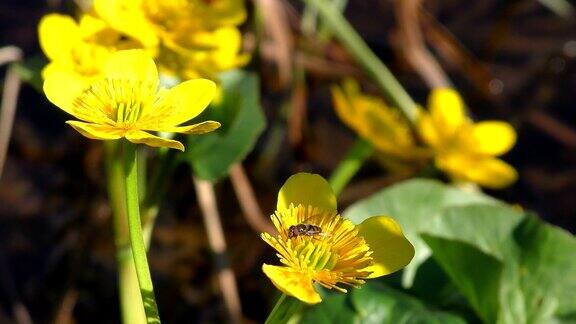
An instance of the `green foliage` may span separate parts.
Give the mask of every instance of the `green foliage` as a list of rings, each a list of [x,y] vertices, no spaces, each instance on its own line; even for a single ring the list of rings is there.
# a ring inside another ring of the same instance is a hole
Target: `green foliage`
[[[253,148],[257,139],[265,127],[265,118],[260,103],[259,79],[255,74],[240,70],[235,70],[221,75],[221,101],[205,111],[200,118],[219,121],[222,125],[220,129],[212,133],[198,136],[189,136],[185,158],[190,164],[196,176],[211,181],[216,181],[227,174],[230,167],[235,163],[242,161]]]
[[[572,235],[557,227],[545,223],[533,216],[478,193],[469,193],[433,181],[423,180],[412,180],[382,191],[352,206],[345,214],[357,223],[372,215],[387,214],[397,219],[416,249],[416,256],[409,268],[413,277],[425,268],[419,266],[431,256],[442,268],[454,286],[458,289],[478,318],[487,323],[566,323],[574,320],[576,313],[576,240]],[[436,305],[447,305],[451,303],[438,301]],[[434,322],[433,318],[427,318],[424,322]],[[412,284],[412,277],[404,283]]]
[[[501,203],[480,193],[468,193],[432,180],[417,179],[407,181],[375,194],[367,199],[358,202],[346,210],[344,214],[358,225],[366,218],[377,215],[389,215],[394,217],[400,224],[406,236],[415,247],[416,254],[410,265],[405,269],[404,278],[404,286],[411,286],[418,267],[431,256],[430,250],[418,235],[422,232],[436,226],[446,207],[464,205],[476,203],[495,204]]]
[[[347,294],[332,292],[326,292],[323,297],[323,302],[317,306],[309,308],[305,313],[302,319],[302,323],[358,323],[373,324],[388,323],[392,324],[401,323],[459,324],[466,322],[462,319],[453,314],[432,309],[417,299],[376,281],[370,281],[359,289],[353,289]]]
[[[47,63],[46,57],[40,55],[36,55],[26,59],[24,61],[16,63],[16,70],[22,80],[26,82],[32,86],[36,90],[41,93],[43,93],[42,87],[43,83],[41,72],[44,67]]]

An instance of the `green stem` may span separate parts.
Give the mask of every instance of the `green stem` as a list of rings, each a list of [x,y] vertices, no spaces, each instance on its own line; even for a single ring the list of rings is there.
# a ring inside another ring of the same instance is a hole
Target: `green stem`
[[[266,324],[274,324],[297,323],[300,319],[302,315],[302,311],[304,310],[306,305],[297,299],[292,297],[287,296],[283,293],[278,300],[275,306],[269,315],[265,323]]]
[[[138,184],[138,175],[137,166],[138,162],[137,145],[124,141],[125,174],[126,202],[129,234],[135,267],[143,303],[148,323],[160,323],[160,320],[153,289],[153,285],[148,264],[146,253],[146,246],[143,237],[139,207]]]
[[[372,154],[374,150],[372,144],[359,137],[350,150],[349,150],[344,158],[330,176],[329,182],[335,194],[338,196],[345,187],[359,170],[363,164]]]
[[[341,42],[364,69],[379,87],[391,104],[397,107],[401,110],[408,120],[414,124],[417,117],[417,110],[414,102],[390,71],[372,51],[350,24],[334,4],[325,0],[301,0],[308,5],[317,9],[320,16],[333,35]]]
[[[120,141],[105,141],[104,145],[106,162],[107,180],[109,199],[112,212],[113,224],[115,240],[117,265],[119,288],[119,295],[122,323],[145,323],[146,319],[136,274],[128,232],[126,209],[125,190],[125,179],[120,148]]]

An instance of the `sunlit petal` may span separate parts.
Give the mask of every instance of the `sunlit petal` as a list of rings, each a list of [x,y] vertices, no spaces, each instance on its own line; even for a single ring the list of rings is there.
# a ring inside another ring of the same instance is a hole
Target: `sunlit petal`
[[[313,206],[328,211],[335,211],[337,207],[336,197],[331,187],[327,181],[319,175],[307,173],[299,173],[292,176],[287,180],[278,193],[277,210],[280,211],[288,209],[290,204],[308,206]]]
[[[286,294],[294,297],[309,304],[315,304],[321,302],[321,298],[314,288],[312,283],[312,279],[305,274],[299,272],[287,267],[269,265],[264,263],[262,268],[264,272],[271,280],[276,287],[281,291]]]
[[[58,14],[48,14],[41,19],[39,26],[39,41],[43,51],[49,59],[56,61],[68,61],[72,59],[72,50],[81,40],[81,35],[77,24],[72,17]]]
[[[155,63],[148,53],[139,49],[132,50],[125,50],[116,52],[111,55],[105,67],[104,72],[105,77],[112,79],[123,79],[139,81],[139,82],[152,84],[156,86],[158,83],[158,72]]]
[[[75,100],[79,97],[88,86],[86,79],[70,71],[55,64],[51,64],[48,69],[44,71],[45,80],[43,86],[43,90],[48,100],[61,109],[79,119],[88,122],[97,122],[101,120],[96,117],[89,111],[78,109],[77,105],[75,105]]]
[[[180,133],[187,134],[204,134],[218,129],[222,125],[218,122],[214,121],[206,121],[199,123],[195,124],[186,126],[181,126],[171,127],[163,129],[163,131],[168,132]]]
[[[157,102],[153,108],[148,111],[140,120],[142,127],[155,130],[164,131],[165,127],[175,126],[185,122],[199,115],[208,105],[214,97],[216,90],[216,86],[214,82],[206,79],[196,79],[184,82],[172,88],[165,93],[163,98]]]
[[[440,139],[437,131],[431,116],[421,108],[418,115],[417,128],[418,133],[422,139],[425,143],[432,147],[436,147],[440,145]]]
[[[364,270],[373,272],[367,278],[374,278],[392,273],[401,269],[407,265],[412,259],[414,255],[414,249],[410,242],[405,238],[399,225],[392,218],[384,216],[375,216],[367,219],[357,226],[359,233],[366,241],[372,251],[373,265],[366,268]]]
[[[153,48],[157,46],[159,41],[159,37],[151,23],[145,17],[142,8],[142,0],[94,0],[93,5],[94,9],[98,16],[105,20],[113,28],[128,35],[133,38],[138,40],[145,48]]]
[[[437,131],[445,137],[451,137],[458,129],[467,119],[464,108],[464,104],[461,97],[455,90],[446,88],[439,88],[433,90],[428,99],[428,105],[433,122]]]
[[[501,160],[496,158],[469,155],[465,154],[453,153],[436,157],[436,162],[439,168],[444,169],[454,181],[461,182],[466,181],[476,183],[482,186],[495,189],[499,189],[507,187],[516,181],[518,177],[517,171],[513,167]]]
[[[495,121],[483,121],[485,122],[480,122],[474,125],[472,134],[475,144],[473,148],[478,153],[498,156],[508,152],[514,145],[516,141],[516,133],[513,127],[509,124],[505,122]]]
[[[166,139],[153,135],[143,131],[137,130],[132,130],[125,135],[126,139],[133,143],[140,144],[145,144],[149,146],[156,147],[164,147],[177,149],[183,152],[185,149],[182,143],[178,141],[174,140]]]
[[[96,124],[87,123],[78,121],[67,121],[66,123],[73,127],[76,130],[86,137],[93,139],[102,140],[111,140],[118,139],[124,136],[125,131],[108,125]]]
[[[488,188],[497,189],[501,189],[509,186],[518,180],[518,174],[514,167],[499,159],[495,158],[485,158],[474,163],[472,167],[463,169],[463,173],[467,179],[480,185]]]

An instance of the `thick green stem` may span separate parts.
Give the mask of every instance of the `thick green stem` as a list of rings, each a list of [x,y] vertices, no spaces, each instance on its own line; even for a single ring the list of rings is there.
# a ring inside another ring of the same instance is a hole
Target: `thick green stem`
[[[329,182],[335,194],[338,196],[345,187],[359,170],[363,164],[373,153],[373,146],[364,139],[358,138],[356,142],[348,152],[344,158],[330,176]]]
[[[302,311],[305,309],[306,305],[297,299],[292,297],[287,296],[283,293],[278,300],[275,306],[269,315],[265,323],[266,324],[275,324],[296,323],[299,321],[302,315]]]
[[[138,159],[136,150],[137,146],[126,141],[124,147],[124,154],[125,162],[124,166],[126,183],[126,205],[129,234],[135,267],[145,312],[148,323],[160,323],[160,320],[153,289],[153,285],[149,269],[146,253],[146,247],[143,236],[141,222],[139,206],[138,185],[138,173],[137,169]]]
[[[128,231],[126,208],[125,189],[125,178],[123,169],[120,141],[105,141],[104,146],[105,150],[108,191],[110,204],[112,212],[116,251],[117,266],[119,285],[119,294],[122,323],[126,324],[135,323],[146,323],[146,317],[141,297],[134,264]]]
[[[308,5],[315,8],[323,21],[330,30],[333,35],[345,46],[350,53],[364,69],[379,87],[390,103],[401,110],[408,120],[415,124],[417,116],[416,104],[389,70],[373,52],[345,18],[334,4],[326,0],[302,0]]]

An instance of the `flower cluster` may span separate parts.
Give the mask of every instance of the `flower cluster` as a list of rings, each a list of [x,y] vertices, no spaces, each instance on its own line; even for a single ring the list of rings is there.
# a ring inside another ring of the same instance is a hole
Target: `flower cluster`
[[[44,77],[51,73],[65,73],[74,75],[87,84],[90,78],[100,74],[109,55],[117,50],[138,48],[146,50],[156,61],[162,74],[182,80],[203,77],[215,80],[219,72],[234,68],[245,64],[249,57],[241,52],[241,35],[237,27],[247,18],[243,0],[94,0],[92,11],[81,14],[77,23],[72,17],[56,14],[49,14],[42,19],[39,28],[39,35],[41,47],[51,62],[43,72]]]
[[[489,188],[497,189],[507,187],[518,179],[516,169],[496,157],[507,153],[516,142],[516,134],[512,126],[507,123],[499,121],[486,121],[475,123],[466,116],[462,99],[457,92],[451,89],[434,89],[429,97],[428,110],[420,109],[416,127],[416,133],[412,132],[409,124],[381,99],[361,93],[359,86],[354,80],[346,80],[341,87],[333,87],[332,92],[335,109],[340,119],[375,147],[388,167],[396,171],[414,166],[419,167],[423,161],[433,160],[436,167],[445,172],[454,182],[471,182]],[[422,143],[418,143],[420,138]]]
[[[271,217],[278,234],[262,233],[261,238],[276,250],[282,266],[263,264],[263,270],[277,288],[286,294],[297,298],[309,304],[319,303],[322,299],[312,284],[316,283],[328,288],[344,292],[348,291],[342,285],[358,287],[364,283],[366,279],[375,278],[395,272],[408,264],[414,255],[414,248],[404,236],[399,226],[392,218],[384,216],[376,216],[368,218],[359,225],[354,225],[351,221],[340,216],[337,211],[336,198],[329,184],[321,177],[315,174],[299,173],[289,178],[279,192],[276,212]]]

